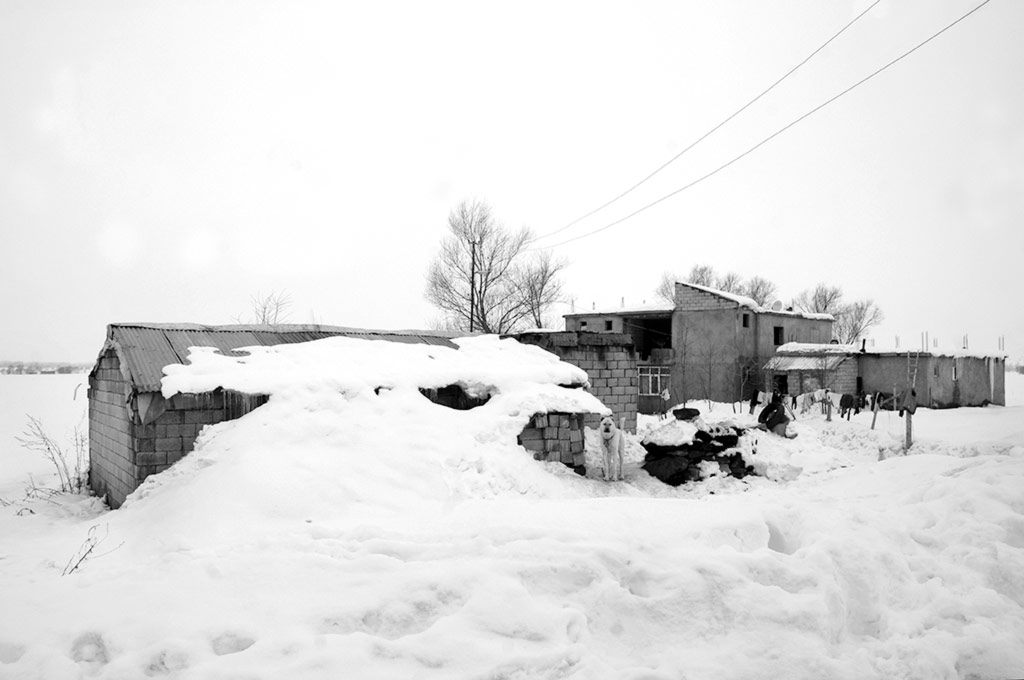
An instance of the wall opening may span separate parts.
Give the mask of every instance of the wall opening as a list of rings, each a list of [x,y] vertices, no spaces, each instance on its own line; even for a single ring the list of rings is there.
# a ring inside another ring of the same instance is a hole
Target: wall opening
[[[471,396],[461,385],[453,384],[439,388],[419,388],[420,393],[432,402],[436,404],[457,410],[468,410],[481,406],[489,401],[491,394],[480,396]]]

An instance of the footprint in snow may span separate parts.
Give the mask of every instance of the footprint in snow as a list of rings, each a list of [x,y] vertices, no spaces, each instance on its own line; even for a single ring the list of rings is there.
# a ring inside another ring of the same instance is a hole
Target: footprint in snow
[[[242,652],[252,646],[256,641],[249,637],[229,632],[214,638],[211,642],[212,649],[216,655],[221,656]]]

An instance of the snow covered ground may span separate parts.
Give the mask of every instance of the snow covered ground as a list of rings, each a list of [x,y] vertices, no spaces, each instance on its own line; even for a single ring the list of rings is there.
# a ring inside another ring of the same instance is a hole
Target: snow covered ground
[[[796,440],[759,435],[756,454],[770,478],[713,478],[682,488],[667,487],[637,468],[643,451],[632,441],[625,483],[608,483],[576,475],[559,464],[538,464],[515,443],[518,409],[497,398],[472,411],[456,412],[428,403],[402,380],[381,394],[351,388],[346,393],[279,383],[269,403],[241,419],[206,429],[195,452],[148,482],[119,511],[107,512],[96,499],[70,495],[24,497],[30,474],[39,487],[55,483],[46,461],[15,443],[29,413],[66,441],[85,409],[83,376],[0,376],[0,678],[632,678],[1024,678],[1024,376],[1007,375],[1008,407],[917,412],[913,455],[900,455],[903,420],[883,412],[873,432],[868,414],[826,423],[820,414],[795,422]],[[97,546],[72,574],[62,576],[91,535]],[[719,404],[706,420],[753,420]],[[174,375],[186,387],[189,371]]]

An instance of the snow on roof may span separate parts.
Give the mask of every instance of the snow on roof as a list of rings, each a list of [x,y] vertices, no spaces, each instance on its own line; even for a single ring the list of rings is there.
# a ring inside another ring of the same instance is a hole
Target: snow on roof
[[[881,346],[869,347],[862,353],[860,344],[824,344],[791,342],[779,346],[776,350],[776,354],[854,354],[883,355],[896,355],[905,356],[909,353],[923,356],[985,359],[990,358],[1005,358],[1005,354],[991,354],[963,349],[959,350],[933,349],[929,352],[913,348],[901,348]]]
[[[417,343],[455,347],[450,340],[456,334],[433,331],[392,331],[305,324],[258,324],[209,326],[191,323],[113,323],[108,326],[107,339],[100,354],[100,358],[111,348],[118,354],[122,370],[131,383],[131,388],[141,392],[159,391],[163,366],[185,361],[190,347],[213,347],[226,354],[235,348],[262,345],[267,346],[311,341],[328,337],[343,336],[403,343]]]
[[[791,310],[783,309],[777,310],[759,305],[756,301],[749,297],[687,282],[679,282],[683,285],[733,301],[742,307],[748,308],[757,313],[765,313],[821,320],[834,320],[834,316],[830,314],[806,312],[797,310]]]
[[[835,320],[832,314],[814,313],[792,310],[776,310],[759,305],[756,301],[749,297],[687,282],[677,282],[691,288],[729,300],[758,314],[772,314],[820,320]],[[590,311],[576,312],[564,315],[568,317],[575,317],[599,315],[615,315],[653,313],[672,313],[675,309],[675,303],[661,302],[657,303],[626,306],[596,308]]]
[[[627,306],[595,308],[589,311],[575,312],[563,315],[567,317],[575,317],[601,315],[657,313],[670,314],[675,310],[674,303],[662,302]],[[533,332],[532,328],[529,332]]]
[[[858,345],[854,345],[827,343],[810,343],[790,342],[779,346],[776,350],[776,354],[849,354],[858,353],[860,349]]]
[[[386,388],[438,388],[458,383],[471,395],[502,395],[511,414],[557,411],[604,413],[609,410],[590,393],[569,387],[588,385],[587,373],[538,347],[491,335],[453,339],[458,349],[436,345],[398,343],[347,337],[332,337],[303,343],[239,348],[235,350],[249,353],[241,356],[223,355],[214,347],[190,347],[188,364],[171,364],[163,367],[162,393],[166,399],[177,393],[200,393],[222,388],[253,394],[279,394],[328,391],[355,394]]]

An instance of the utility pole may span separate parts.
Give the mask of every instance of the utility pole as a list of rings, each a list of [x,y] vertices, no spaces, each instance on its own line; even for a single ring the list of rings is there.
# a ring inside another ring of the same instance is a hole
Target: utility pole
[[[471,240],[471,267],[470,290],[470,306],[469,331],[470,333],[474,332],[475,306],[475,252],[476,244],[475,240]]]

